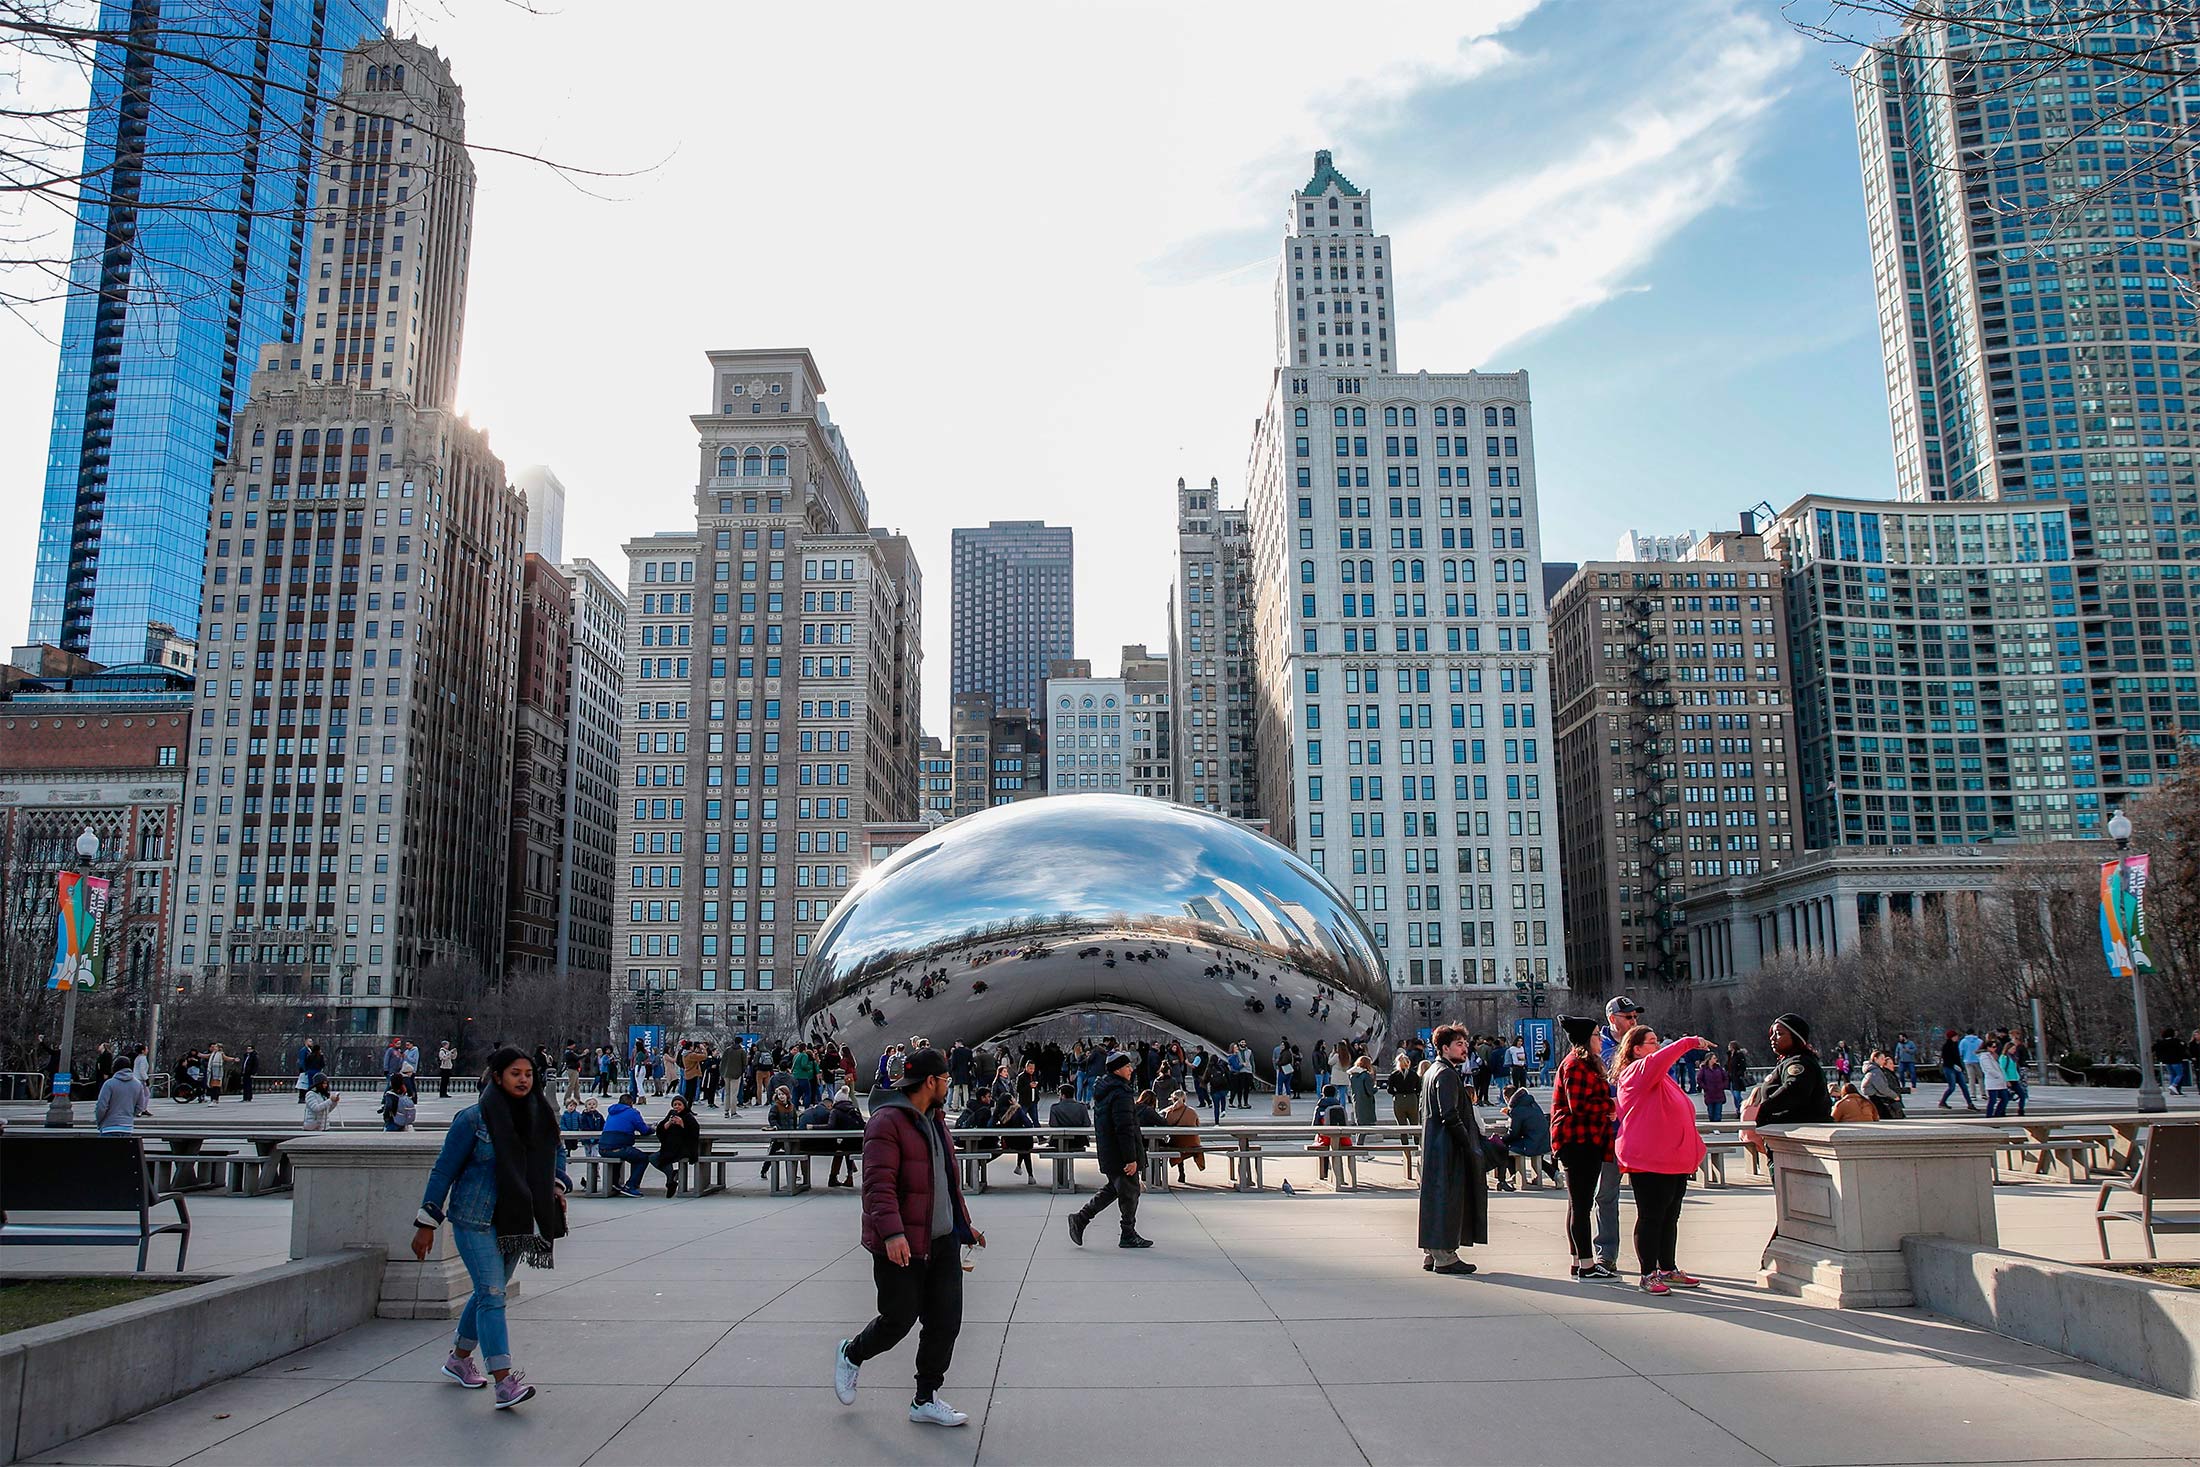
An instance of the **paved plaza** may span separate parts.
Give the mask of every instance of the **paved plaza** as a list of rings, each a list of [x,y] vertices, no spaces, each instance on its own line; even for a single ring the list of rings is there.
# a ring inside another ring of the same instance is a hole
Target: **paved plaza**
[[[1157,1248],[1124,1253],[1102,1219],[1081,1251],[1068,1243],[1062,1218],[1082,1200],[1013,1185],[971,1199],[991,1243],[968,1279],[965,1326],[943,1394],[972,1417],[959,1431],[906,1422],[915,1339],[865,1366],[858,1404],[843,1409],[830,1391],[831,1349],[871,1313],[870,1258],[857,1247],[857,1200],[839,1192],[780,1199],[752,1190],[697,1200],[579,1200],[555,1272],[524,1271],[512,1314],[516,1360],[543,1393],[511,1413],[438,1380],[448,1325],[380,1321],[30,1460],[89,1464],[352,1463],[1263,1463],[1909,1463],[2191,1460],[2200,1454],[2200,1408],[2049,1352],[1911,1311],[1841,1312],[1765,1295],[1753,1280],[1773,1208],[1762,1180],[1692,1194],[1682,1222],[1682,1262],[1710,1280],[1704,1293],[1652,1300],[1625,1286],[1576,1286],[1565,1277],[1559,1193],[1493,1197],[1493,1238],[1473,1279],[1429,1278],[1412,1244],[1416,1201],[1391,1162],[1368,1163],[1379,1190],[1344,1196],[1314,1191],[1311,1162],[1271,1168],[1297,1190],[1244,1195],[1223,1190],[1216,1167],[1201,1185],[1148,1196],[1140,1221]],[[2029,1181],[1998,1192],[2004,1246],[2070,1257],[2090,1254],[2089,1188]],[[193,1250],[210,1267],[254,1267],[280,1255],[287,1201],[202,1198]]]

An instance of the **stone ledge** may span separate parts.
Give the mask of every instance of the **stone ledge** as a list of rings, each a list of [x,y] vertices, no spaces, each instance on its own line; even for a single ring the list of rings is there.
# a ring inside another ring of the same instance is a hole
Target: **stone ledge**
[[[1911,1236],[1902,1242],[1916,1304],[1933,1312],[2074,1357],[2164,1391],[2188,1398],[2200,1398],[2200,1290],[2122,1276],[2114,1272],[1935,1236]]]
[[[361,1249],[303,1259],[0,1336],[0,1464],[37,1454],[361,1325],[374,1317],[383,1261],[374,1251]]]

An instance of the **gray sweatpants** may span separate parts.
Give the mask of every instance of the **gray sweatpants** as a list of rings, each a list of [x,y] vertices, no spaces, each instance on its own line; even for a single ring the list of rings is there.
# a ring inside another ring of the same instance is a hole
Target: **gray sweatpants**
[[[1594,1248],[1597,1259],[1608,1268],[1616,1268],[1620,1244],[1619,1204],[1622,1187],[1621,1173],[1616,1161],[1606,1160],[1601,1169],[1597,1188]]]

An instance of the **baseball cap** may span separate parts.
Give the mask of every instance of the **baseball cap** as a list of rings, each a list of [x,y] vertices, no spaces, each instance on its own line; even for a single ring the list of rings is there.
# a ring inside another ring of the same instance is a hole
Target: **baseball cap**
[[[1646,1011],[1630,997],[1623,995],[1610,999],[1605,1008],[1606,1017],[1623,1014],[1639,1014]]]
[[[931,1076],[948,1074],[947,1060],[935,1049],[927,1047],[917,1050],[909,1056],[904,1065],[899,1088],[906,1091],[915,1089]]]

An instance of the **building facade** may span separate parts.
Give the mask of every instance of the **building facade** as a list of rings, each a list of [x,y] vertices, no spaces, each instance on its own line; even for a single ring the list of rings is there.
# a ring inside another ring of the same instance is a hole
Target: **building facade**
[[[381,31],[386,0],[163,3],[102,0],[94,60],[33,587],[29,637],[116,664],[165,660],[146,651],[155,624],[189,642],[198,636],[201,564],[173,548],[201,539],[212,473],[227,453],[230,421],[262,343],[292,337],[312,268],[307,249],[318,174],[334,155],[334,128],[324,133],[324,102],[339,89],[347,51]]]
[[[952,535],[951,694],[984,693],[992,696],[998,709],[1038,707],[1049,664],[1074,655],[1074,549],[1072,528],[1035,521],[995,521],[982,528],[956,528]]]
[[[2068,511],[2063,506],[2001,503],[1892,503],[1813,497],[1795,502],[1768,527],[1766,547],[1783,564],[1796,705],[1802,823],[1807,846],[1939,845],[2084,836],[2105,820],[2102,758],[2086,692],[2088,663],[2071,634],[2081,591]]]
[[[2190,566],[2200,554],[2200,503],[2186,367],[2200,339],[2189,283],[2194,237],[2189,181],[2181,168],[2200,87],[2186,71],[2160,76],[2147,59],[2188,38],[2171,8],[2136,7],[2104,38],[2094,17],[2031,7],[2016,39],[2003,19],[1919,18],[1870,50],[1852,74],[1899,491],[1903,499],[2019,502],[2066,517],[2074,592],[2058,608],[2050,643],[2064,750],[2077,768],[2066,816],[2045,816],[2045,826],[2098,836],[2110,810],[2167,778],[2200,725],[2200,686],[2194,682]]]
[[[1724,532],[1696,538],[1683,558],[1586,563],[1550,605],[1567,967],[1571,983],[1586,993],[1611,993],[1688,981],[1693,976],[1685,899],[1695,889],[1780,866],[1799,849],[1793,700],[1789,686],[1782,572],[1755,533]]]
[[[441,57],[418,43],[383,38],[347,57],[343,93],[331,104],[331,136],[348,141],[314,222],[309,300],[294,338],[265,346],[220,468],[204,533],[200,671],[174,960],[176,974],[242,991],[329,992],[338,1029],[365,1034],[403,1026],[413,986],[432,968],[502,972],[525,509],[483,432],[452,412],[470,230],[472,169],[464,154],[462,102]],[[411,157],[410,166],[352,160]]]
[[[1171,758],[1174,799],[1250,821],[1260,816],[1260,778],[1256,728],[1253,580],[1249,529],[1245,509],[1222,507],[1217,479],[1199,490],[1178,479],[1178,575],[1171,588],[1169,612],[1170,699],[1175,726]]]
[[[564,810],[554,966],[563,973],[599,975],[607,981],[611,972],[612,910],[620,868],[615,842],[620,798],[620,764],[627,599],[621,590],[595,562],[582,557],[562,567],[572,606],[566,684],[567,717]]]
[[[1128,789],[1127,696],[1122,678],[1050,677],[1045,690],[1046,726],[1044,744],[1046,794],[1064,794],[1096,791],[1122,793]]]
[[[999,707],[989,693],[956,694],[951,704],[950,755],[953,768],[954,813],[956,817],[1048,793],[1044,724],[1027,709]]]
[[[1372,199],[1335,168],[1329,151],[1318,151],[1310,182],[1293,196],[1286,223],[1284,258],[1274,297],[1278,364],[1287,367],[1389,373],[1397,364],[1394,300],[1388,278],[1391,253],[1389,236],[1373,231]]]
[[[1119,679],[1123,685],[1126,712],[1125,787],[1129,793],[1164,800],[1174,800],[1174,714],[1170,664],[1167,656],[1151,654],[1144,644],[1125,644],[1120,651]]]
[[[522,572],[507,875],[505,969],[512,973],[547,973],[556,967],[567,814],[564,804],[568,785],[573,603],[571,588],[558,567],[538,553],[526,553]]]
[[[937,736],[925,735],[920,739],[919,758],[920,819],[929,824],[944,823],[955,816],[954,762],[948,750]]]
[[[530,465],[515,471],[512,476],[513,485],[525,496],[528,512],[523,544],[528,554],[538,555],[555,565],[563,561],[563,531],[567,493],[566,488],[553,470],[543,465]]]
[[[792,1033],[795,979],[814,935],[862,863],[864,825],[916,819],[921,578],[906,539],[869,528],[870,508],[845,438],[822,400],[826,385],[810,353],[798,349],[709,352],[711,410],[691,418],[697,437],[696,527],[630,541],[618,848],[627,866],[614,916],[614,995],[633,1007],[649,994],[675,1028],[709,1031],[737,1021],[757,1033]]]
[[[1248,512],[1254,580],[1261,808],[1272,832],[1330,877],[1368,919],[1402,999],[1450,985],[1564,979],[1551,738],[1548,625],[1543,594],[1530,399],[1525,373],[1388,374],[1360,355],[1358,370],[1318,356],[1301,366],[1290,334],[1250,450]],[[1377,326],[1395,314],[1394,278],[1361,280],[1357,253],[1335,265],[1333,250],[1368,251],[1366,269],[1390,265],[1388,243],[1372,232],[1371,200],[1345,182],[1323,154],[1311,187],[1294,196],[1279,274],[1279,301],[1335,320],[1323,305],[1378,303]],[[1307,216],[1351,219],[1323,236]]]
[[[193,679],[177,671],[141,663],[105,669],[48,646],[22,648],[0,693],[0,898],[0,939],[13,985],[42,983],[53,957],[58,875],[67,869],[109,879],[107,980],[146,1002],[166,990],[186,758],[193,715]],[[76,841],[87,828],[99,839],[99,849],[88,862],[76,852]]]

